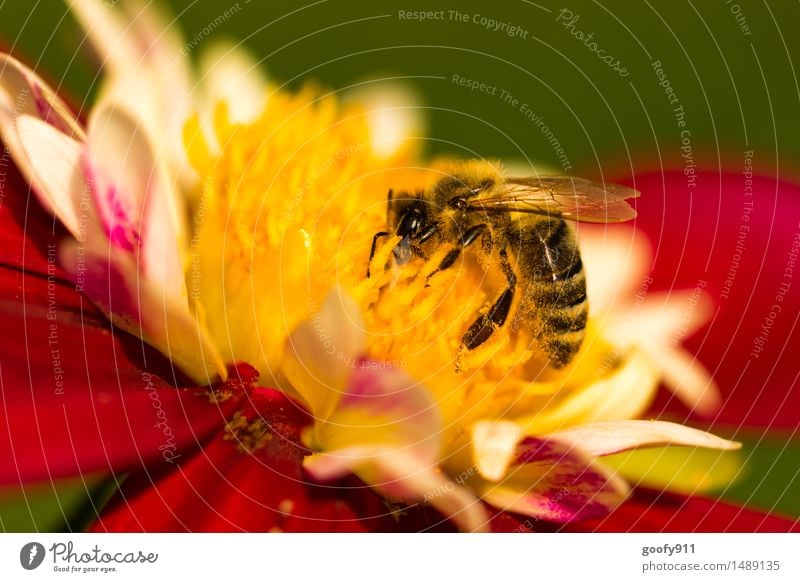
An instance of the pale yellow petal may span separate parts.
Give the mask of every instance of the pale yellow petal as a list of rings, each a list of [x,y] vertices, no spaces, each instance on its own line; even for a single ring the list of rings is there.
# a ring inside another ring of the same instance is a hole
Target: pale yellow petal
[[[700,448],[671,446],[648,449],[635,449],[602,458],[604,463],[613,468],[632,485],[646,487],[658,490],[668,490],[689,495],[699,494],[728,486],[738,478],[745,466],[740,452]]]

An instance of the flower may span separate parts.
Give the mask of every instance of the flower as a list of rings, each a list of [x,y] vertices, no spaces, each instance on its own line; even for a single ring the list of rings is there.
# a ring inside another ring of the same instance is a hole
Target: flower
[[[43,317],[16,312],[10,324],[52,350],[3,366],[30,380],[51,377],[56,389],[38,404],[15,392],[16,415],[6,419],[17,435],[41,412],[49,422],[45,435],[70,434],[59,447],[17,447],[3,474],[27,478],[98,469],[106,458],[116,470],[162,461],[154,474],[134,476],[96,527],[128,530],[138,525],[142,507],[163,528],[228,529],[358,527],[371,520],[381,529],[396,511],[375,510],[379,498],[355,485],[354,493],[305,483],[302,466],[318,481],[346,479],[351,471],[394,503],[428,502],[464,530],[488,529],[492,517],[479,498],[501,509],[552,522],[572,522],[605,515],[623,501],[629,490],[622,478],[603,463],[603,457],[638,446],[685,445],[730,449],[736,444],[678,424],[638,420],[652,402],[658,374],[669,367],[669,384],[700,413],[715,405],[714,387],[676,344],[697,325],[699,294],[675,337],[675,317],[644,318],[651,310],[642,301],[638,327],[620,317],[612,302],[598,302],[584,349],[567,369],[554,372],[541,361],[525,328],[499,335],[469,355],[457,350],[463,328],[486,301],[478,270],[468,265],[428,278],[436,259],[382,272],[394,240],[376,252],[374,278],[364,279],[370,236],[383,226],[386,187],[420,188],[453,167],[450,161],[419,169],[413,142],[397,134],[379,148],[388,109],[340,108],[335,97],[309,88],[295,96],[273,89],[262,112],[239,119],[225,102],[215,105],[212,135],[200,114],[183,128],[184,151],[199,180],[187,182],[181,155],[160,155],[148,137],[152,116],[115,97],[120,68],[85,129],[35,74],[10,57],[4,57],[0,128],[26,179],[69,232],[58,248],[63,272],[49,252],[37,255],[38,286],[22,278],[22,298],[48,306]],[[149,350],[143,363],[116,359],[127,339],[108,335],[99,313],[153,346],[202,387],[176,390],[164,378],[179,379]],[[606,285],[589,291],[598,298],[611,296],[628,269],[625,259],[609,251],[601,253]],[[68,387],[89,386],[62,418],[57,403]],[[74,432],[82,443],[94,436],[111,449],[86,453],[72,446]],[[102,311],[87,310],[62,279],[72,279]],[[81,377],[77,322],[93,353]],[[103,424],[73,422],[106,405]],[[588,238],[583,248],[597,250],[602,243]],[[199,445],[201,450],[180,462],[184,453]],[[259,377],[280,390],[259,388]],[[141,60],[161,54],[150,46]],[[130,417],[129,431],[114,427]],[[9,265],[21,264],[12,249]],[[184,206],[192,216],[186,232]]]

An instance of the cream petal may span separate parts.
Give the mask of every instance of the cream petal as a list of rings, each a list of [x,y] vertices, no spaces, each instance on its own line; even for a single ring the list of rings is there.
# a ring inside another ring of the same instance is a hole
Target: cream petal
[[[89,41],[100,57],[103,66],[107,68],[109,74],[124,74],[133,67],[138,66],[142,57],[142,50],[138,45],[136,40],[137,32],[135,27],[130,27],[126,24],[121,12],[106,5],[92,0],[72,0],[69,4],[69,8],[86,33]]]
[[[663,382],[689,409],[698,414],[711,417],[722,405],[722,398],[717,383],[701,363],[697,361],[696,357],[682,349],[677,348],[673,350],[669,349],[659,353],[650,353],[655,361],[659,362]]]
[[[160,99],[168,111],[174,110],[175,103],[184,102],[191,89],[190,65],[186,56],[186,44],[180,32],[175,18],[163,11],[162,7],[153,2],[146,3],[136,0],[122,0],[117,7],[110,7],[92,0],[71,0],[70,9],[86,33],[88,39],[99,56],[107,74],[119,78],[124,78],[142,69],[152,71],[163,82],[153,88],[154,96]]]
[[[421,98],[410,85],[399,80],[387,79],[374,82],[368,82],[347,92],[343,101],[357,103],[366,109],[367,119],[370,127],[371,149],[379,158],[390,158],[405,149],[417,147],[413,140],[421,135],[426,122]]]
[[[144,339],[164,354],[199,385],[209,385],[219,379],[224,379],[228,376],[225,363],[205,323],[204,313],[199,303],[191,309],[185,302],[174,302],[165,297],[161,289],[153,285],[149,285],[139,291],[143,310],[142,327],[145,331]]]
[[[364,351],[365,341],[364,323],[357,303],[340,288],[336,287],[326,297],[319,313],[312,315],[310,320],[303,323],[287,338],[286,355],[282,370],[309,407],[315,418],[324,420],[329,417],[345,390],[357,358]]]
[[[717,410],[721,402],[718,389],[713,379],[697,360],[680,347],[680,343],[707,322],[712,312],[712,303],[703,290],[703,284],[691,290],[651,294],[632,316],[620,319],[607,327],[607,334],[615,344],[623,346],[636,346],[645,351],[668,387],[691,409],[700,414],[710,415]]]
[[[742,446],[738,443],[723,439],[707,432],[671,422],[640,420],[627,420],[623,421],[601,422],[565,429],[543,438],[552,438],[580,448],[593,456],[604,456],[639,447],[651,447],[669,445],[699,447],[726,450],[735,450]]]
[[[526,434],[544,434],[559,431],[573,426],[605,421],[626,420],[641,416],[651,404],[658,386],[658,378],[650,360],[642,354],[634,350],[627,354],[620,368],[602,379],[577,389],[567,396],[551,404],[543,411],[530,417],[518,419],[526,428]]]
[[[632,228],[624,226],[607,226],[581,225],[579,229],[579,245],[587,281],[587,293],[592,314],[596,316],[612,308],[624,316],[627,307],[625,301],[636,301],[636,293],[642,290],[646,293],[647,287],[652,281],[647,274],[651,260],[651,253],[649,244],[642,234]]]
[[[609,333],[617,343],[665,345],[676,345],[705,324],[712,314],[713,304],[700,286],[693,290],[650,293],[640,304],[636,311],[628,317],[622,317],[609,328]]]
[[[85,151],[85,146],[38,118],[23,114],[16,121],[16,143],[23,153],[23,158],[27,163],[19,164],[20,168],[46,207],[54,213],[75,238],[82,240],[86,238],[87,231],[94,228],[96,219],[92,211],[91,197],[87,188],[82,167],[82,161]]]
[[[548,440],[529,437],[519,445],[516,462],[509,469],[508,473],[499,484],[476,480],[469,484],[478,490],[485,501],[502,510],[521,513],[535,518],[558,522],[569,522],[606,515],[625,499],[629,490],[626,483],[577,447],[552,439]]]
[[[206,113],[202,117],[211,121],[213,109],[219,101],[225,101],[228,106],[228,111],[231,121],[245,123],[253,120],[263,111],[267,96],[267,77],[260,68],[257,58],[242,46],[231,41],[215,40],[211,45],[204,47],[199,60],[200,70],[199,81],[202,87]]]
[[[476,468],[485,479],[496,482],[502,479],[514,458],[518,444],[524,434],[524,428],[515,422],[499,420],[497,421],[480,421],[474,424],[471,430],[472,434],[473,461]]]

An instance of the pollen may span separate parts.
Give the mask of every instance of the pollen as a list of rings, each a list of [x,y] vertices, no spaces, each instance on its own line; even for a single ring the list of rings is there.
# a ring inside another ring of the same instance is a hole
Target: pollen
[[[254,452],[262,448],[267,442],[273,438],[273,434],[266,422],[262,419],[249,419],[240,411],[235,413],[230,421],[226,422],[224,440],[228,440],[235,441],[240,451],[250,453]]]

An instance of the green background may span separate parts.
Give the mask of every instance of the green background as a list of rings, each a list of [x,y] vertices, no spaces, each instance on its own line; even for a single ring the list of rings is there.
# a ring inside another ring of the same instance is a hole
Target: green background
[[[239,40],[259,56],[271,79],[295,88],[312,79],[334,90],[381,77],[407,77],[419,92],[428,118],[427,152],[529,160],[558,170],[561,166],[553,146],[519,108],[525,102],[554,133],[576,174],[618,176],[663,167],[681,167],[681,130],[687,129],[695,162],[703,168],[741,167],[742,151],[753,150],[756,168],[764,174],[800,177],[800,91],[794,61],[800,60],[800,4],[794,2],[724,1],[544,1],[446,2],[438,1],[348,2],[184,1],[170,1],[186,37],[204,43],[221,36]],[[28,2],[0,0],[0,41],[80,102],[92,93],[98,70],[82,34],[59,0]],[[799,446],[779,439],[761,441],[755,434],[746,447],[747,469],[736,485],[721,493],[724,497],[800,517]],[[0,530],[73,528],[70,512],[86,505],[86,486],[80,481],[55,493],[50,485],[29,489],[23,502],[18,491],[0,492]],[[623,78],[571,33],[593,34],[592,41],[630,72]],[[674,109],[652,65],[659,60],[685,116],[686,127],[679,129]],[[492,30],[473,20],[476,15],[518,27],[526,38]],[[444,20],[421,22],[399,18],[399,11],[444,11]],[[472,91],[453,82],[453,74],[498,88],[495,95]],[[558,19],[563,8],[580,17],[569,30]],[[519,101],[516,106],[499,98],[503,89]],[[466,22],[450,17],[453,9],[468,17]],[[202,31],[216,21],[217,27],[209,37]]]

